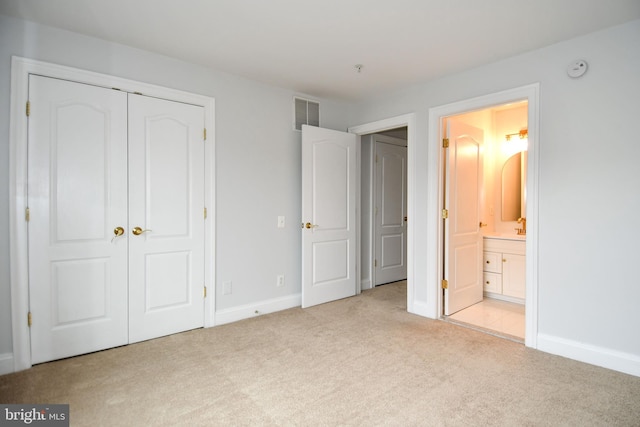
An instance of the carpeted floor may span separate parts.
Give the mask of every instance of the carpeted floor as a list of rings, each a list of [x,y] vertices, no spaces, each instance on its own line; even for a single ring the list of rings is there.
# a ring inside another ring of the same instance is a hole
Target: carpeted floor
[[[337,426],[389,425],[410,426],[640,426],[640,378],[528,349],[517,343],[444,322],[427,319],[406,313],[406,283],[401,282],[366,291],[359,296],[307,309],[296,308],[218,327],[193,331],[87,355],[39,365],[29,370],[0,377],[0,403],[70,403],[71,426],[145,426],[149,425],[222,426],[252,425]]]

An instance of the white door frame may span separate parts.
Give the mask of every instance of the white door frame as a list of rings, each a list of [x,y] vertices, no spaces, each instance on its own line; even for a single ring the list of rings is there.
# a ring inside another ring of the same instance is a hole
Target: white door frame
[[[444,236],[444,228],[440,219],[440,214],[443,208],[442,201],[442,175],[441,134],[442,118],[522,100],[528,100],[528,140],[529,140],[526,189],[527,195],[526,215],[527,219],[525,319],[525,343],[527,347],[537,348],[538,292],[538,222],[539,130],[539,83],[521,87],[440,106],[429,109],[428,172],[428,180],[432,183],[438,183],[438,190],[426,195],[429,220],[429,235],[439,237],[428,242],[430,255],[427,261],[433,267],[427,283],[429,300],[430,300],[428,317],[441,318],[443,310],[443,296],[440,280],[443,276],[443,254],[441,249]]]
[[[215,100],[209,97],[98,73],[78,69],[14,56],[12,60],[10,122],[10,237],[10,265],[13,355],[14,372],[31,367],[30,334],[27,322],[27,314],[29,310],[29,292],[27,224],[25,220],[25,211],[27,207],[27,123],[25,108],[28,97],[28,86],[29,74],[36,74],[130,92],[140,92],[146,95],[200,106],[204,107],[207,138],[205,149],[205,205],[209,211],[205,227],[205,286],[211,289],[205,301],[204,327],[214,326],[215,320],[215,172]]]
[[[384,131],[401,127],[407,127],[407,215],[408,219],[407,226],[407,310],[412,313],[416,313],[414,308],[415,296],[414,269],[414,244],[415,220],[416,216],[415,211],[415,185],[416,179],[415,177],[416,123],[415,112],[403,115],[347,128],[349,132],[360,136]],[[360,189],[358,184],[358,227],[360,227],[360,217],[362,210],[360,207]],[[358,247],[357,256],[357,265],[361,267],[361,251]],[[360,155],[358,158],[357,173],[359,178],[361,172]],[[359,294],[361,287],[361,281],[359,276],[358,278],[357,288]],[[362,235],[358,230],[358,241]],[[359,142],[357,149],[360,152],[361,147]]]

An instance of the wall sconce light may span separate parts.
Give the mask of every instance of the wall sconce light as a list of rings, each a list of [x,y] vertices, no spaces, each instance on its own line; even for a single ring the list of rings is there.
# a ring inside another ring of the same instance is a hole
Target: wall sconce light
[[[528,137],[528,129],[523,129],[518,132],[519,133],[506,134],[505,137],[506,141],[510,141],[512,136],[519,136],[520,139],[527,139]]]

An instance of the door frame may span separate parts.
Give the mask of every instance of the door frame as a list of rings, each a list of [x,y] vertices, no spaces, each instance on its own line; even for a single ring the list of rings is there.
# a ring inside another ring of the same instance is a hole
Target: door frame
[[[90,71],[14,56],[11,67],[10,132],[10,152],[9,156],[10,170],[10,233],[9,240],[11,257],[10,264],[12,334],[14,371],[31,368],[30,334],[27,318],[29,307],[29,288],[27,222],[24,217],[28,202],[27,195],[27,151],[28,141],[27,128],[28,124],[25,108],[28,97],[28,83],[30,73],[129,92],[140,92],[145,95],[204,107],[204,119],[207,136],[205,146],[205,204],[208,212],[205,224],[205,286],[211,289],[205,300],[204,327],[214,326],[215,322],[215,151],[215,102],[214,98]]]
[[[429,223],[429,234],[439,237],[428,242],[430,255],[427,261],[433,267],[427,284],[430,303],[428,317],[441,318],[443,311],[443,294],[440,280],[443,276],[443,253],[444,229],[441,214],[443,207],[443,162],[441,154],[441,132],[443,118],[517,101],[528,100],[528,136],[529,144],[527,160],[527,198],[526,215],[527,219],[526,264],[525,327],[525,346],[537,349],[538,319],[538,233],[539,153],[539,83],[528,85],[435,107],[429,109],[429,135],[428,144],[429,156],[427,173],[429,181],[438,184],[437,190],[427,195]]]
[[[407,312],[416,313],[415,300],[414,259],[415,207],[416,194],[415,189],[416,178],[415,174],[416,170],[415,164],[416,158],[416,113],[410,113],[404,115],[393,117],[348,128],[348,132],[361,136],[385,131],[401,127],[407,127],[407,214],[408,218],[407,227]],[[358,182],[357,211],[358,231],[357,265],[361,267],[361,248],[360,241],[362,234],[360,230],[361,222],[360,217],[362,213],[360,192],[362,191]],[[357,293],[361,292],[360,268],[358,268]],[[357,166],[357,176],[361,177],[361,159],[359,154]],[[358,141],[357,152],[361,153],[361,141]]]

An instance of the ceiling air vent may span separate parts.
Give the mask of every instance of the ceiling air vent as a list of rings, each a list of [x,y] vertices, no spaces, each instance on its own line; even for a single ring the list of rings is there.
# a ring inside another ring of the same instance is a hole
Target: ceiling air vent
[[[301,130],[303,124],[319,127],[319,103],[302,98],[294,97],[294,130]]]

